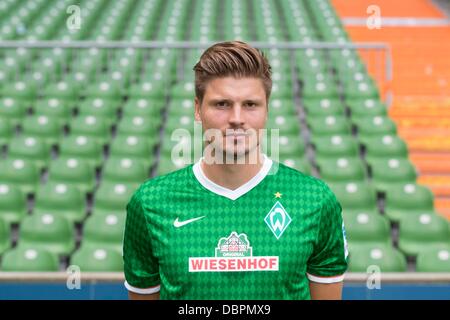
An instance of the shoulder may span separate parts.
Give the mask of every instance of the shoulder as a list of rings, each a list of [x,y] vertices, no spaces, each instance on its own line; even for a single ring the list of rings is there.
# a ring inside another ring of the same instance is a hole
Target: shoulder
[[[311,203],[316,203],[319,205],[323,205],[330,202],[335,202],[335,195],[329,186],[322,180],[313,176],[303,173],[295,169],[280,163],[274,161],[274,176],[278,183],[290,189],[303,199]]]
[[[291,181],[297,186],[300,186],[306,188],[310,188],[315,189],[315,191],[331,192],[331,190],[325,182],[320,179],[310,175],[301,172],[295,169],[281,163],[273,161],[274,165],[273,164],[274,172],[275,176],[279,179]]]
[[[151,178],[141,184],[135,192],[133,196],[138,198],[141,200],[147,200],[144,198],[155,197],[161,195],[167,198],[167,194],[185,186],[190,180],[191,176],[190,171],[192,171],[192,164],[186,167],[172,172],[167,174]]]

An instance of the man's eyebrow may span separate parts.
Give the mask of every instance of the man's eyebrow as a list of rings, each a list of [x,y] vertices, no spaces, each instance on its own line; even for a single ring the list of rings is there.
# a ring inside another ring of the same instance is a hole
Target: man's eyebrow
[[[213,98],[208,101],[208,103],[213,104],[215,104],[221,102],[230,102],[234,101],[232,99],[224,98]],[[263,100],[258,98],[251,98],[243,100],[243,103],[249,103],[249,102],[257,104],[262,104],[263,102]]]
[[[263,102],[264,101],[258,98],[253,98],[255,99],[249,98],[251,99],[245,99],[244,102],[250,102],[258,104],[262,104]]]
[[[209,102],[210,103],[212,104],[220,102],[231,102],[232,100],[225,98],[213,98],[215,99],[210,99]]]

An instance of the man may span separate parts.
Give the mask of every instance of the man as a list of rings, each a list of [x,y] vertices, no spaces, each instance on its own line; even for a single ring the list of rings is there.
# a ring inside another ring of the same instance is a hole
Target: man
[[[201,123],[207,139],[204,156],[199,162],[167,175],[148,180],[134,194],[127,207],[127,217],[124,241],[125,285],[133,299],[340,299],[344,274],[347,268],[344,232],[340,206],[330,189],[319,180],[277,163],[260,152],[261,131],[265,126],[272,83],[270,65],[262,53],[246,44],[238,41],[219,43],[206,50],[195,67],[195,119]]]

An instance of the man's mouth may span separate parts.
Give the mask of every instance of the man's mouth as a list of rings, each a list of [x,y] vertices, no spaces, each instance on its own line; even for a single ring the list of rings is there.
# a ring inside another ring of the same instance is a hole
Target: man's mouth
[[[232,131],[227,130],[225,134],[225,136],[230,137],[244,137],[248,136],[248,134],[242,130],[238,130]]]

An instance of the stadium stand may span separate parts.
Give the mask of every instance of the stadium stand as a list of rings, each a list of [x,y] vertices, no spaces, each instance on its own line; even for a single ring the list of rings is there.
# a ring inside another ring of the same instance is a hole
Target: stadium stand
[[[74,30],[66,27],[68,0],[8,0],[0,3],[0,40],[57,41],[64,43],[77,40],[106,41],[160,41],[168,44],[183,41],[192,41],[205,44],[226,39],[266,42],[270,44],[286,42],[350,44],[354,41],[387,40],[394,45],[396,76],[391,88],[395,95],[392,107],[386,105],[386,87],[376,75],[378,71],[354,49],[303,49],[299,50],[265,49],[273,68],[273,85],[267,129],[279,129],[279,161],[299,170],[322,178],[330,185],[342,205],[349,243],[351,272],[365,272],[370,265],[378,265],[384,271],[398,272],[411,271],[430,272],[449,271],[450,231],[449,223],[450,191],[447,175],[450,171],[448,122],[442,112],[448,115],[448,102],[411,99],[401,96],[411,93],[448,95],[448,85],[432,86],[432,80],[423,82],[428,75],[410,68],[416,64],[436,63],[428,68],[448,81],[448,47],[440,40],[439,51],[430,41],[449,35],[448,27],[436,27],[431,34],[418,28],[412,37],[422,36],[423,42],[402,42],[404,31],[388,28],[386,39],[361,27],[344,27],[342,17],[352,13],[345,0],[292,1],[256,0],[201,0],[78,0],[77,5],[82,8],[82,27]],[[193,67],[202,51],[161,48],[146,50],[135,48],[106,49],[28,48],[0,49],[0,255],[0,271],[63,271],[72,263],[87,271],[122,271],[121,243],[125,217],[125,206],[136,187],[149,178],[170,172],[198,159],[199,154],[188,148],[188,158],[172,160],[173,146],[184,146],[172,139],[176,128],[194,133],[193,105],[194,89]],[[418,0],[408,8],[418,14],[422,9]],[[389,8],[393,1],[383,1]]]

